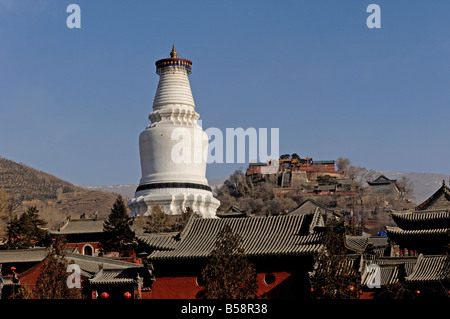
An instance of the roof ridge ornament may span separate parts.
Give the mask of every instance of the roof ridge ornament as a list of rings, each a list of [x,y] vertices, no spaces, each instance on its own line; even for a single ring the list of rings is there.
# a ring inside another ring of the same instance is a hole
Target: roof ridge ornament
[[[172,50],[170,54],[171,58],[177,58],[178,53],[177,52],[174,45],[173,44]]]

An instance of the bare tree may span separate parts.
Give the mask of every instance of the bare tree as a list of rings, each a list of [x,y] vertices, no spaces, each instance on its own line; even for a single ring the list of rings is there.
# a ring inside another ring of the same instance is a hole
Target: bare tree
[[[345,158],[339,157],[336,162],[336,164],[337,170],[341,172],[346,171],[349,169],[350,165],[350,160],[347,158]]]
[[[20,198],[14,198],[10,193],[3,189],[0,189],[0,237],[4,237],[7,236],[7,226],[8,222],[13,218],[16,211],[21,204],[22,200]]]
[[[233,197],[238,198],[248,195],[253,196],[254,194],[254,186],[253,182],[249,179],[247,179],[245,173],[240,169],[231,174],[230,176],[218,190],[219,191],[219,195],[223,194],[227,194],[227,193]]]
[[[397,180],[396,185],[400,192],[399,197],[400,200],[414,199],[413,183],[410,179],[405,176],[402,176],[400,180]]]

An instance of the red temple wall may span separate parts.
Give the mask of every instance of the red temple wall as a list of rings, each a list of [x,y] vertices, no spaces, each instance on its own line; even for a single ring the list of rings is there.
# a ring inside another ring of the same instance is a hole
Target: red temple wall
[[[142,299],[195,299],[197,295],[202,289],[197,283],[197,277],[189,276],[184,277],[180,276],[181,277],[160,277],[156,279],[150,292],[142,292]],[[258,288],[257,292],[258,296],[262,295],[269,292],[291,276],[291,274],[287,272],[274,272],[273,275],[275,279],[273,283],[268,284],[265,280],[267,273],[257,273],[257,284]]]

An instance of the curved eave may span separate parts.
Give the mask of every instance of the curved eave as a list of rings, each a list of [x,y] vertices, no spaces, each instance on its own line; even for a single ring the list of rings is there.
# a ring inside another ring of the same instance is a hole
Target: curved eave
[[[422,241],[426,244],[426,240],[432,239],[442,241],[444,242],[449,240],[450,228],[430,229],[408,230],[404,230],[398,227],[387,227],[387,233],[389,238],[393,241],[397,243],[404,241],[411,241],[409,240],[418,241]]]
[[[440,281],[445,278],[445,268],[448,267],[448,257],[444,256],[428,256],[420,255],[415,266],[413,271],[410,275],[405,278],[406,283],[411,284],[417,284],[436,283]]]
[[[446,210],[432,210],[428,211],[419,211],[397,212],[392,212],[391,215],[394,221],[399,227],[404,229],[415,230],[428,228],[429,229],[450,228],[450,211]]]
[[[417,210],[425,210],[430,206],[441,196],[445,196],[446,199],[450,201],[450,190],[444,183],[439,189],[426,200],[414,208]]]
[[[295,251],[279,251],[251,253],[245,254],[246,257],[252,259],[257,259],[279,257],[302,257],[311,256],[316,254],[324,248],[324,245],[320,244],[312,244],[310,245],[302,245],[301,248]],[[210,255],[210,251],[198,252],[192,254],[186,253],[174,254],[170,252],[166,251],[157,251],[152,255],[148,257],[149,262],[176,261],[184,261],[207,260]]]
[[[121,279],[101,280],[95,280],[89,279],[89,283],[92,285],[98,286],[105,285],[137,285],[138,283],[138,281],[134,279]]]
[[[147,247],[151,249],[160,250],[172,250],[174,249],[176,245],[176,241],[174,237],[179,233],[174,233],[172,234],[165,234],[157,235],[159,234],[145,235],[140,235],[136,236],[138,241],[145,245]]]

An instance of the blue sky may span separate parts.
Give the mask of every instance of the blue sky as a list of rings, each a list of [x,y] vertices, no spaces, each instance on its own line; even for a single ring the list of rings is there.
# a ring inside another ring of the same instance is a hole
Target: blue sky
[[[371,169],[389,171],[428,172],[450,174],[450,147],[447,135],[450,115],[450,1],[317,0],[313,1],[217,1],[9,0],[0,0],[0,156],[37,168],[79,185],[136,184],[140,178],[138,136],[148,123],[158,79],[155,70],[155,61],[168,55],[173,43],[182,56],[193,61],[193,72],[190,79],[195,101],[204,128],[280,128],[280,153],[294,153],[320,160],[348,157],[353,164]],[[225,177],[244,164],[214,164],[208,166],[207,177],[211,179]],[[70,29],[66,27],[67,5],[77,3],[81,9],[81,29]],[[381,30],[366,27],[367,5],[377,3],[381,9]]]

